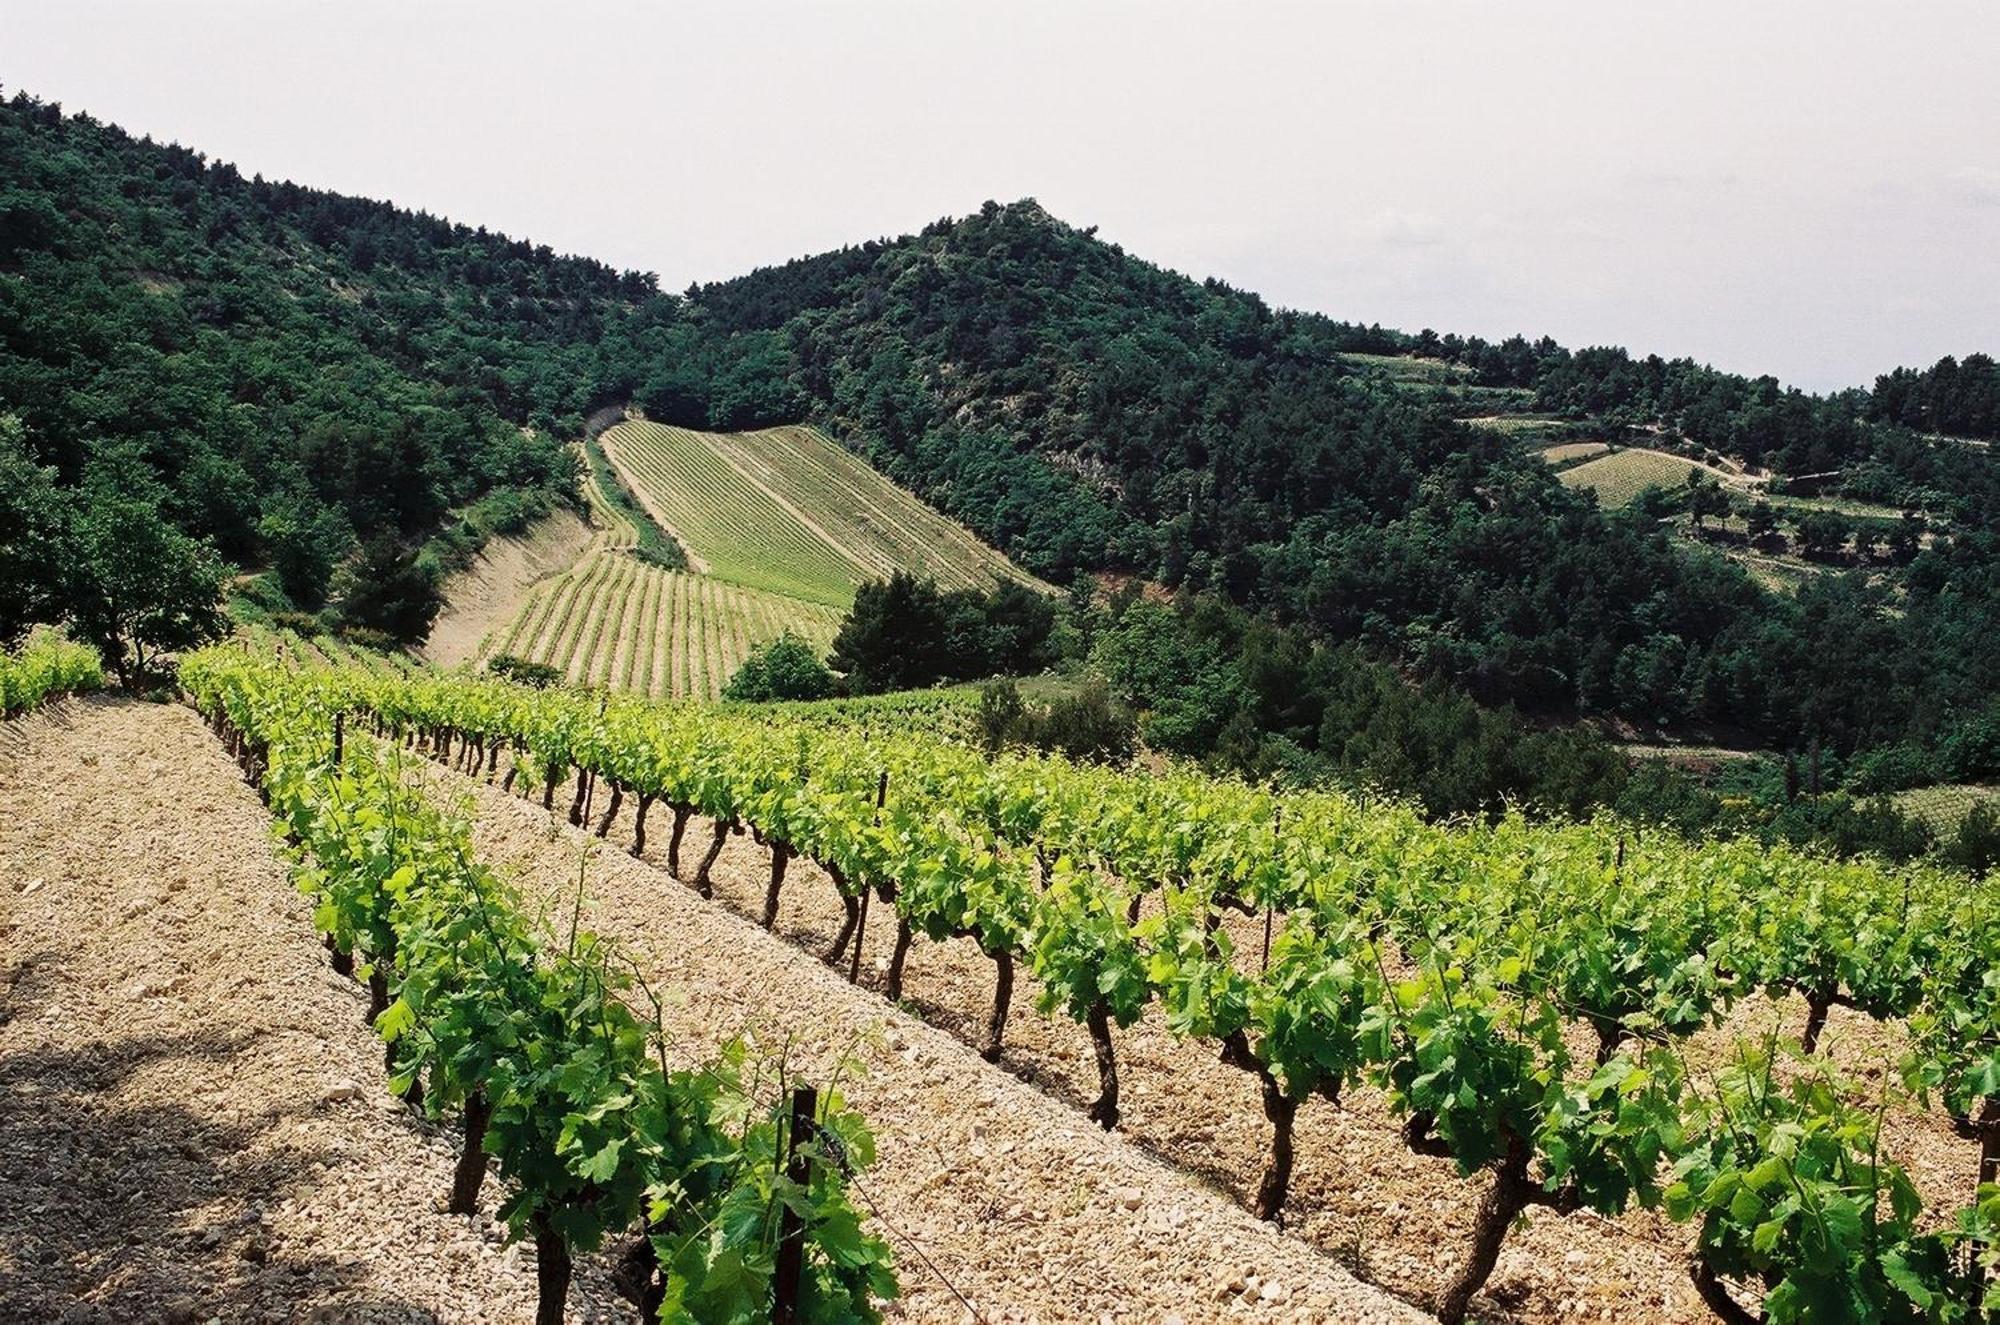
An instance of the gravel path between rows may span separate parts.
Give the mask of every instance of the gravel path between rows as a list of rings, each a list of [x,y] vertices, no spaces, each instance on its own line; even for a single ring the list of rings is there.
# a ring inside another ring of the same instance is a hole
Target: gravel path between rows
[[[582,878],[586,924],[626,945],[650,981],[669,991],[666,1026],[689,1059],[745,1032],[814,1080],[838,1079],[877,1135],[879,1163],[860,1186],[896,1252],[906,1296],[889,1310],[891,1321],[959,1323],[973,1319],[954,1288],[989,1322],[1422,1322],[1431,1318],[1352,1276],[1336,1258],[1253,1218],[1230,1197],[1119,1137],[1104,1134],[1072,1106],[985,1062],[956,1036],[855,987],[792,944],[674,882],[659,869],[554,821],[540,807],[425,763],[439,791],[473,789],[479,851],[566,920]],[[732,842],[716,877],[732,894],[763,887],[763,854],[745,838]],[[796,896],[831,890],[818,873],[797,864]],[[700,821],[689,828],[690,855],[697,856],[708,830]],[[670,815],[649,826],[663,849]]]
[[[503,1248],[491,1219],[495,1182],[485,1212],[467,1219],[441,1213],[457,1138],[405,1112],[382,1088],[381,1049],[363,1023],[364,994],[328,970],[308,914],[273,847],[270,817],[189,709],[100,698],[0,728],[0,1320],[50,1322],[528,1321],[534,1312],[532,1248]],[[610,1292],[599,1259],[580,1263],[571,1320],[634,1320]]]

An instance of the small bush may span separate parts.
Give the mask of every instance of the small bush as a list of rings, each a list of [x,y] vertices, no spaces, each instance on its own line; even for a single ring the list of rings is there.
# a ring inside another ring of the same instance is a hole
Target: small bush
[[[366,626],[348,625],[339,630],[338,637],[344,642],[355,647],[386,654],[398,652],[400,645],[398,640],[385,631]]]
[[[1062,754],[1077,760],[1113,763],[1128,762],[1137,747],[1137,721],[1133,711],[1113,698],[1103,681],[1093,678],[1073,692],[1059,696],[1046,705],[1030,706],[1022,698],[1014,681],[1005,679],[988,682],[980,690],[979,729],[989,753],[1014,744]]]
[[[1955,837],[1948,842],[1942,854],[1949,863],[1975,875],[1985,875],[2000,867],[2000,809],[1989,803],[1981,803],[1970,809]]]
[[[725,699],[749,702],[822,699],[831,694],[834,687],[834,675],[819,658],[807,641],[788,631],[778,638],[754,649],[730,679],[722,692]]]
[[[537,688],[547,688],[560,682],[563,674],[552,666],[506,654],[500,654],[488,661],[486,667],[489,673],[522,684]]]
[[[1845,858],[1869,852],[1892,862],[1908,861],[1929,852],[1935,843],[1928,828],[1884,799],[1857,801],[1841,792],[1815,798],[1805,797],[1788,804],[1774,816],[1765,836],[1801,845],[1816,845]]]
[[[308,640],[325,633],[325,628],[317,614],[295,611],[279,611],[269,614],[268,623],[273,629],[288,630]]]

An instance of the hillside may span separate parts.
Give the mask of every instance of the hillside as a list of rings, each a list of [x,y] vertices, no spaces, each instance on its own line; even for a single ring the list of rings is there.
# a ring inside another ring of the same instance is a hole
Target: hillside
[[[58,494],[110,472],[173,525],[242,568],[270,573],[246,591],[267,606],[316,610],[331,597],[367,598],[335,580],[361,544],[387,542],[381,561],[409,551],[485,495],[507,493],[475,517],[503,525],[559,499],[572,481],[551,421],[583,405],[600,370],[592,341],[657,298],[650,278],[383,204],[250,177],[187,148],[156,143],[19,95],[0,106],[0,417],[1,459],[45,468]],[[60,593],[60,603],[37,602],[15,577],[0,585],[0,637],[11,634],[23,613],[88,606],[90,590],[33,563],[20,569]],[[27,503],[35,494],[12,482],[2,502]],[[385,624],[361,611],[356,624]]]
[[[0,643],[39,619],[73,618],[108,650],[127,651],[131,626],[109,606],[122,595],[81,514],[125,497],[124,536],[151,535],[189,584],[189,604],[225,582],[242,613],[312,612],[325,628],[384,630],[404,643],[422,640],[438,607],[435,586],[492,535],[516,532],[576,494],[575,464],[567,447],[590,412],[670,362],[697,376],[720,410],[755,393],[735,386],[738,358],[755,363],[770,347],[759,336],[708,339],[685,321],[685,301],[659,292],[655,278],[417,211],[242,173],[189,147],[160,143],[19,92],[0,104],[0,481]],[[153,631],[182,644],[213,627],[212,615],[177,606]]]
[[[1626,351],[1406,333],[1271,308],[1256,295],[1162,270],[1023,201],[670,297],[650,279],[388,205],[243,177],[230,168],[19,96],[5,107],[0,300],[0,525],[19,532],[0,561],[0,636],[42,617],[68,617],[122,660],[137,620],[117,621],[109,550],[150,537],[179,594],[144,623],[169,650],[213,628],[204,597],[226,582],[253,612],[319,611],[321,626],[422,638],[436,609],[436,582],[492,532],[518,529],[572,489],[574,468],[559,445],[603,402],[631,400],[662,426],[751,436],[807,422],[1028,570],[1058,584],[1100,570],[1224,596],[1319,642],[1348,642],[1410,675],[1551,720],[1600,715],[1645,728],[1725,728],[1779,750],[1937,749],[1964,736],[2000,690],[1996,458],[1976,434],[1989,426],[1993,361],[1976,355],[1828,398]],[[1872,546],[1877,530],[1817,531],[1836,553],[1783,593],[1651,513],[1619,513],[1562,484],[1534,450],[1606,429],[1643,431],[1655,448],[1716,458],[1920,517],[1924,537],[1906,551]],[[836,556],[788,590],[832,606]],[[72,516],[75,505],[117,512],[93,530]]]
[[[1643,724],[1721,724],[1781,749],[1939,743],[2000,691],[2000,662],[1976,641],[2000,626],[1991,454],[1927,441],[1867,414],[1868,398],[1816,398],[1686,364],[1538,342],[1409,335],[1271,308],[1255,295],[1162,271],[1024,201],[933,224],[915,235],[793,262],[690,292],[710,328],[784,335],[792,349],[786,384],[846,443],[1031,568],[1060,579],[1079,569],[1127,570],[1177,588],[1212,590],[1330,640],[1355,640],[1418,674],[1462,685],[1479,699],[1562,714],[1601,713]],[[1796,594],[1770,592],[1748,571],[1649,518],[1626,518],[1556,480],[1534,448],[1640,426],[1784,476],[1833,471],[1848,498],[1926,510],[1933,540],[1895,576],[1816,576]],[[652,383],[639,399],[671,410],[673,396]]]
[[[731,581],[845,609],[859,585],[899,570],[934,579],[943,587],[989,590],[1002,580],[1028,578],[992,550],[810,427],[783,427],[736,434],[700,432],[636,421],[611,428],[600,438],[604,451],[649,509],[706,572]]]
[[[447,625],[480,622],[476,645],[456,636],[442,654],[434,642],[429,655],[447,662],[506,655],[552,666],[571,681],[658,695],[715,699],[752,649],[789,631],[826,652],[859,585],[904,570],[954,588],[989,589],[1003,579],[1035,583],[998,554],[808,427],[778,428],[743,434],[705,433],[635,421],[616,424],[593,439],[609,468],[587,479],[592,534],[554,574],[506,584],[503,565],[447,583]],[[643,554],[648,524],[671,539],[682,563],[667,567]],[[495,611],[476,610],[496,589],[505,604]],[[639,504],[636,512],[620,506],[621,490]]]
[[[477,661],[505,655],[551,666],[570,681],[663,696],[714,698],[753,647],[790,630],[825,650],[838,627],[839,612],[829,606],[735,584],[695,571],[663,568],[637,557],[641,532],[592,479],[588,483],[590,536],[555,573],[516,589],[464,657]],[[463,582],[446,586],[477,597],[480,585]]]

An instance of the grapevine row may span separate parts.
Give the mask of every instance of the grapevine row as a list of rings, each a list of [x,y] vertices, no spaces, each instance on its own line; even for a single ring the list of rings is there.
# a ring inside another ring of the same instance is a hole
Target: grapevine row
[[[52,630],[44,628],[34,631],[20,648],[12,653],[0,652],[0,717],[11,717],[33,709],[60,696],[102,688],[104,679],[101,660],[96,650],[74,643]]]
[[[728,833],[749,829],[772,851],[766,925],[775,917],[790,858],[815,860],[839,888],[849,917],[828,958],[839,962],[874,899],[891,909],[899,931],[884,990],[895,999],[911,942],[969,937],[995,965],[995,995],[984,1053],[999,1056],[1018,962],[1030,963],[1045,1005],[1085,1024],[1096,1048],[1103,1090],[1091,1113],[1108,1128],[1118,1121],[1114,1034],[1157,1001],[1173,1034],[1205,1041],[1256,1080],[1273,1135],[1255,1212],[1274,1217],[1286,1199],[1297,1105],[1365,1080],[1387,1092],[1413,1148],[1491,1175],[1461,1271],[1438,1303],[1446,1322],[1461,1320],[1521,1211],[1658,1207],[1701,1224],[1695,1284],[1724,1319],[1752,1319],[1721,1286],[1723,1276],[1761,1282],[1767,1319],[1797,1319],[1825,1295],[1869,1305],[1870,1318],[1965,1320],[1986,1309],[1982,1258],[1990,1258],[1999,1061],[1994,1017],[2000,922],[1986,893],[1941,873],[1853,864],[1733,842],[1698,844],[1615,825],[1430,824],[1408,810],[1330,793],[1292,794],[1180,772],[1144,776],[1013,754],[993,761],[953,743],[819,722],[516,688],[466,679],[341,677],[346,702],[475,770],[513,748],[509,777],[539,785],[545,806],[574,774],[573,823],[596,780],[611,790],[600,833],[632,795],[636,855],[654,804],[672,812],[668,866],[680,876],[683,833],[695,814],[715,823],[691,882],[701,892]],[[1984,1155],[1976,1201],[1943,1230],[1919,1208],[1900,1169],[1877,1153],[1878,1116],[1853,1105],[1811,1050],[1834,1002],[1912,1025],[1911,1085],[1938,1094]],[[1682,1042],[1755,992],[1804,994],[1811,1010],[1798,1047],[1740,1046],[1733,1067],[1710,1076],[1688,1069]],[[1224,919],[1234,912],[1262,925],[1258,955],[1236,951]]]
[[[453,1213],[472,1213],[491,1159],[508,1191],[500,1211],[512,1237],[536,1241],[540,1325],[562,1321],[573,1254],[638,1229],[620,1260],[620,1286],[655,1319],[682,1322],[769,1319],[779,1290],[782,1233],[803,1244],[794,1295],[799,1320],[879,1322],[874,1300],[896,1295],[885,1245],[865,1233],[847,1196],[846,1176],[872,1158],[872,1142],[860,1120],[829,1095],[801,1130],[778,1099],[762,1098],[740,1043],[726,1047],[717,1063],[689,1071],[670,1067],[655,1002],[608,945],[571,923],[568,935],[543,935],[515,891],[474,857],[467,825],[430,805],[401,767],[402,751],[343,734],[354,670],[337,686],[231,650],[210,649],[183,660],[182,683],[256,783],[292,843],[296,877],[339,969],[367,982],[370,1024],[384,1041],[390,1088],[433,1116],[462,1119],[465,1139],[449,1198]],[[788,1150],[815,1156],[803,1180],[782,1161]],[[633,1010],[642,996],[655,1011],[650,1022]]]

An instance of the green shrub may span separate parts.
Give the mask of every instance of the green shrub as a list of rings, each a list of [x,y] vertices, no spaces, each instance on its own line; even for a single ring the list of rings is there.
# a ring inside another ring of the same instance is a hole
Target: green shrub
[[[725,699],[749,702],[822,699],[832,694],[835,678],[807,641],[788,631],[778,638],[753,649],[722,691]]]
[[[1986,875],[2000,865],[2000,808],[1988,801],[1972,806],[1957,833],[1943,848],[1942,855],[1950,864],[1976,875]]]
[[[1113,763],[1128,762],[1136,749],[1137,721],[1133,711],[1113,698],[1103,680],[1092,678],[1077,690],[1057,696],[1046,705],[1029,705],[1023,700],[1015,683],[1009,679],[992,680],[981,687],[978,720],[983,742],[990,753],[1011,745],[1023,745],[1080,760]]]
[[[547,688],[562,681],[562,672],[549,665],[506,654],[500,654],[489,660],[485,666],[490,673],[509,680],[537,688]]]

